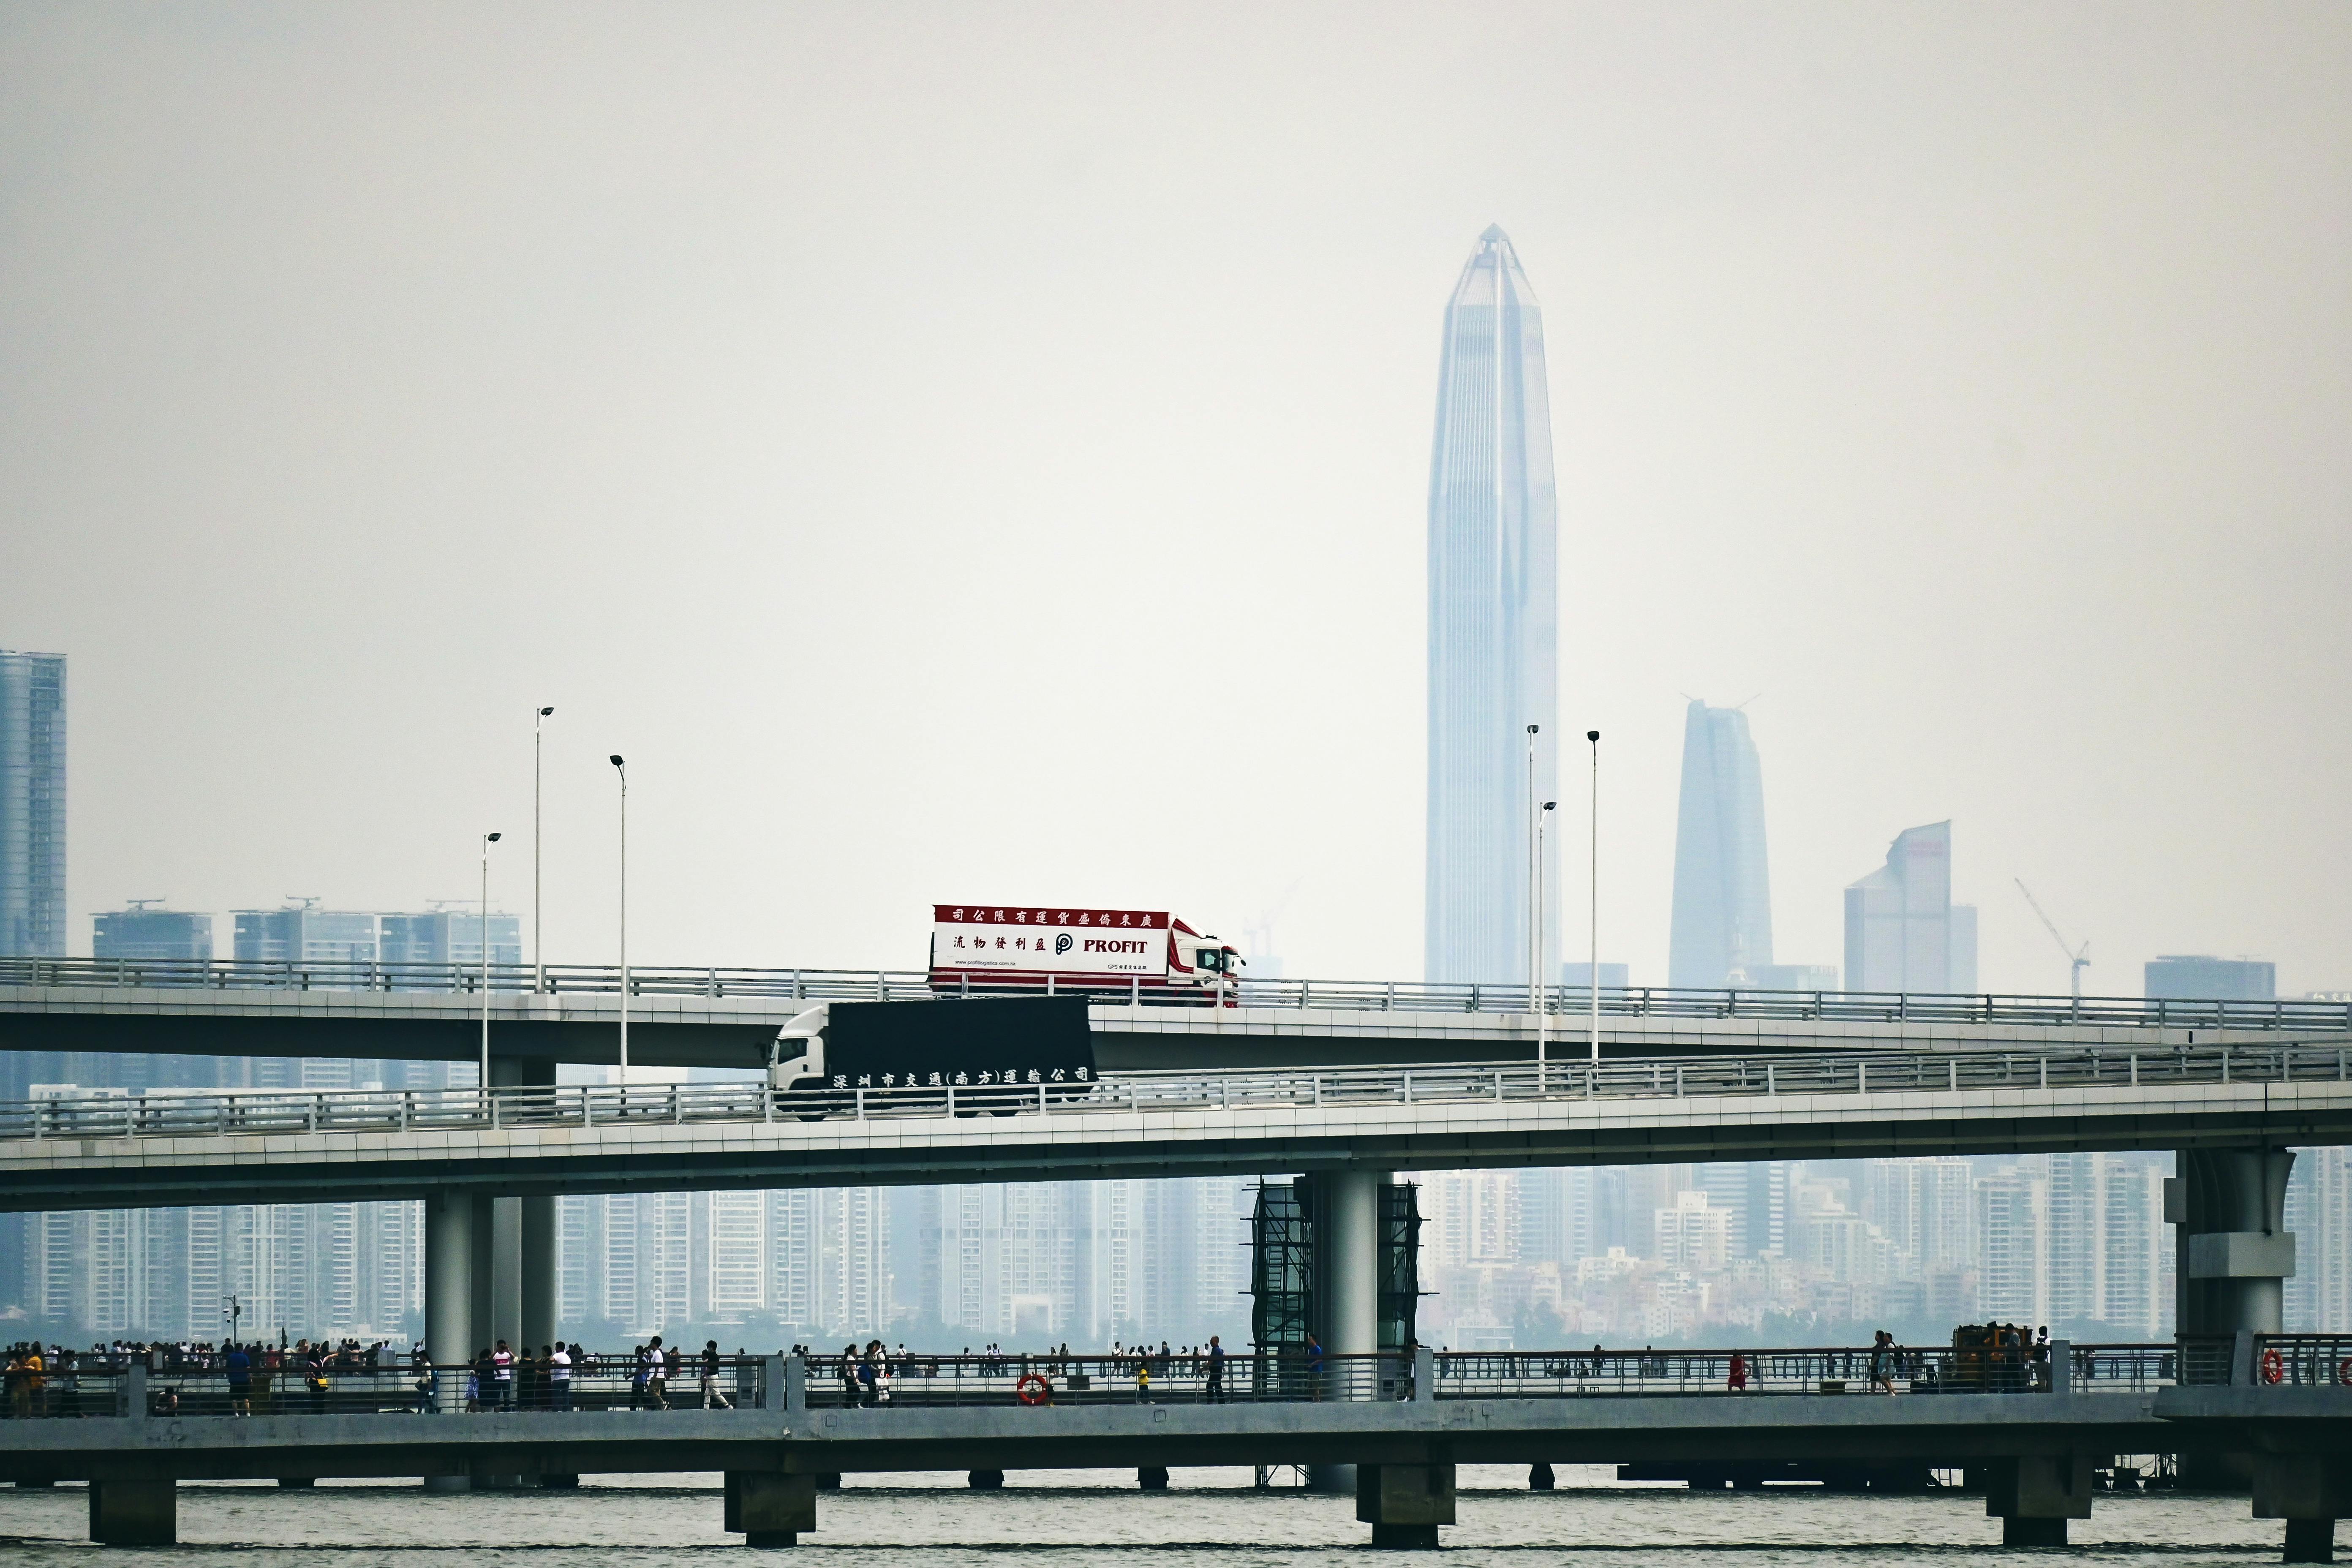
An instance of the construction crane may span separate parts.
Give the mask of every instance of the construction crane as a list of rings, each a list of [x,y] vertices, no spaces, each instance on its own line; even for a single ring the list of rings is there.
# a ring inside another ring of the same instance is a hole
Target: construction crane
[[[2089,943],[2086,940],[2077,948],[2069,944],[2021,879],[2012,878],[2021,893],[2070,962],[2072,995],[2078,1002],[2082,994],[2081,984],[2081,972],[2092,963],[2088,957]]]

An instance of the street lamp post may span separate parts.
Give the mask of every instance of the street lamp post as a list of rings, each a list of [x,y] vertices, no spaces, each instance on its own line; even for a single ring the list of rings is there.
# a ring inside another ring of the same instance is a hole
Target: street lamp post
[[[627,952],[626,892],[626,807],[627,791],[625,760],[620,754],[612,754],[609,760],[616,770],[620,782],[619,896],[620,952],[620,1020],[617,1082],[625,1086],[628,1066],[628,1038],[630,977]]]
[[[541,735],[543,720],[554,711],[552,705],[537,708],[534,717],[534,854],[533,922],[532,931],[533,991],[537,994],[545,990],[543,952],[541,942],[541,842],[542,800]]]
[[[1537,1021],[1538,1093],[1544,1094],[1548,1086],[1549,981],[1545,971],[1549,952],[1547,941],[1547,910],[1543,874],[1546,864],[1546,837],[1549,816],[1558,803],[1545,800],[1536,814],[1536,877],[1535,925],[1537,957],[1533,969],[1534,980],[1533,997]]]
[[[1590,884],[1588,989],[1590,1061],[1596,1073],[1601,1060],[1599,1042],[1600,1012],[1597,925],[1598,920],[1598,755],[1599,730],[1591,730],[1586,736],[1591,746],[1591,808]]]
[[[491,1086],[489,1045],[490,1008],[489,1005],[491,945],[488,920],[488,872],[489,846],[500,840],[501,833],[493,832],[483,835],[481,867],[481,899],[479,911],[479,936],[482,946],[481,989],[481,1016],[479,1086],[486,1097]]]

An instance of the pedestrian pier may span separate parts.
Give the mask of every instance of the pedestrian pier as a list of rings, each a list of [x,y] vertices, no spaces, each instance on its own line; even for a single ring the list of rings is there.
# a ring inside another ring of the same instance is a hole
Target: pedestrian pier
[[[229,1415],[224,1374],[204,1367],[87,1366],[0,1427],[0,1478],[26,1486],[88,1480],[93,1542],[146,1546],[173,1541],[180,1479],[423,1476],[446,1484],[564,1486],[594,1472],[721,1472],[728,1527],[756,1546],[787,1546],[816,1528],[824,1483],[846,1473],[966,1470],[979,1486],[1017,1468],[1131,1468],[1147,1486],[1175,1466],[1351,1466],[1359,1516],[1375,1546],[1433,1546],[1455,1516],[1454,1468],[1463,1463],[1732,1466],[1782,1459],[1964,1468],[2011,1545],[2064,1545],[2068,1520],[2090,1517],[2093,1472],[2116,1454],[2238,1455],[2252,1469],[2255,1516],[2284,1521],[2286,1562],[2330,1562],[2335,1520],[2352,1510],[2352,1336],[2237,1335],[2146,1346],[2054,1345],[2042,1362],[1937,1347],[1873,1363],[1869,1350],[1579,1351],[1229,1358],[1214,1385],[1198,1359],[1154,1356],[1143,1381],[1131,1356],[908,1356],[895,1364],[887,1400],[856,1389],[834,1358],[728,1358],[717,1384],[735,1408],[702,1408],[698,1386],[675,1384],[667,1409],[618,1371],[586,1363],[564,1410],[525,1384],[509,1408],[462,1409],[463,1368],[389,1367],[334,1378],[330,1389],[260,1387],[250,1416]]]

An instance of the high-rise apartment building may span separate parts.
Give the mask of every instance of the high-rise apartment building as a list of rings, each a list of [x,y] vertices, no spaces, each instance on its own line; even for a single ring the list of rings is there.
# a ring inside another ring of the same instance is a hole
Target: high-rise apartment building
[[[2352,1149],[2331,1147],[2299,1150],[2290,1178],[2284,1223],[2297,1236],[2297,1273],[2285,1282],[2284,1320],[2289,1332],[2339,1332],[2352,1326]]]
[[[66,664],[64,656],[0,650],[0,956],[64,956],[67,948]]]
[[[1773,963],[1770,899],[1760,764],[1745,712],[1693,700],[1686,710],[1675,867],[1668,982],[1674,987],[1709,988],[1762,984],[1759,973]]]
[[[1425,905],[1425,976],[1433,982],[1521,983],[1549,965],[1557,943],[1543,942],[1543,963],[1531,966],[1532,804],[1558,795],[1556,502],[1540,310],[1507,235],[1489,226],[1465,268],[1445,312],[1429,500],[1428,565],[1428,771]],[[1558,833],[1551,835],[1541,872],[1547,910],[1559,911]],[[1533,795],[1529,792],[1528,726],[1536,724]]]
[[[1938,994],[1974,990],[1976,976],[1976,924],[1974,906],[1955,906],[1950,900],[1951,826],[1948,821],[1906,829],[1891,844],[1885,866],[1846,888],[1844,919],[1844,984],[1848,991]]]
[[[369,912],[318,910],[315,900],[307,900],[282,909],[234,911],[233,957],[239,963],[370,965],[379,959],[378,915]]]
[[[93,918],[93,957],[101,959],[209,962],[213,956],[214,918],[210,913],[195,913],[147,907],[149,900],[137,900],[127,910],[97,913]]]

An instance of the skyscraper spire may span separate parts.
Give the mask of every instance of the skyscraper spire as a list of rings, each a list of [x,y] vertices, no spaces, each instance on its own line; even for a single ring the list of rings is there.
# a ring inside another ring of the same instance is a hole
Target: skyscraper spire
[[[1511,983],[1528,975],[1530,940],[1528,837],[1535,802],[1557,796],[1557,602],[1556,508],[1540,311],[1507,234],[1490,226],[1466,263],[1445,312],[1429,503],[1429,675],[1425,976],[1434,982]],[[1543,854],[1544,909],[1559,910],[1556,838]],[[1538,725],[1532,801],[1526,754],[1528,725]],[[1556,939],[1542,941],[1541,972],[1555,976]]]

